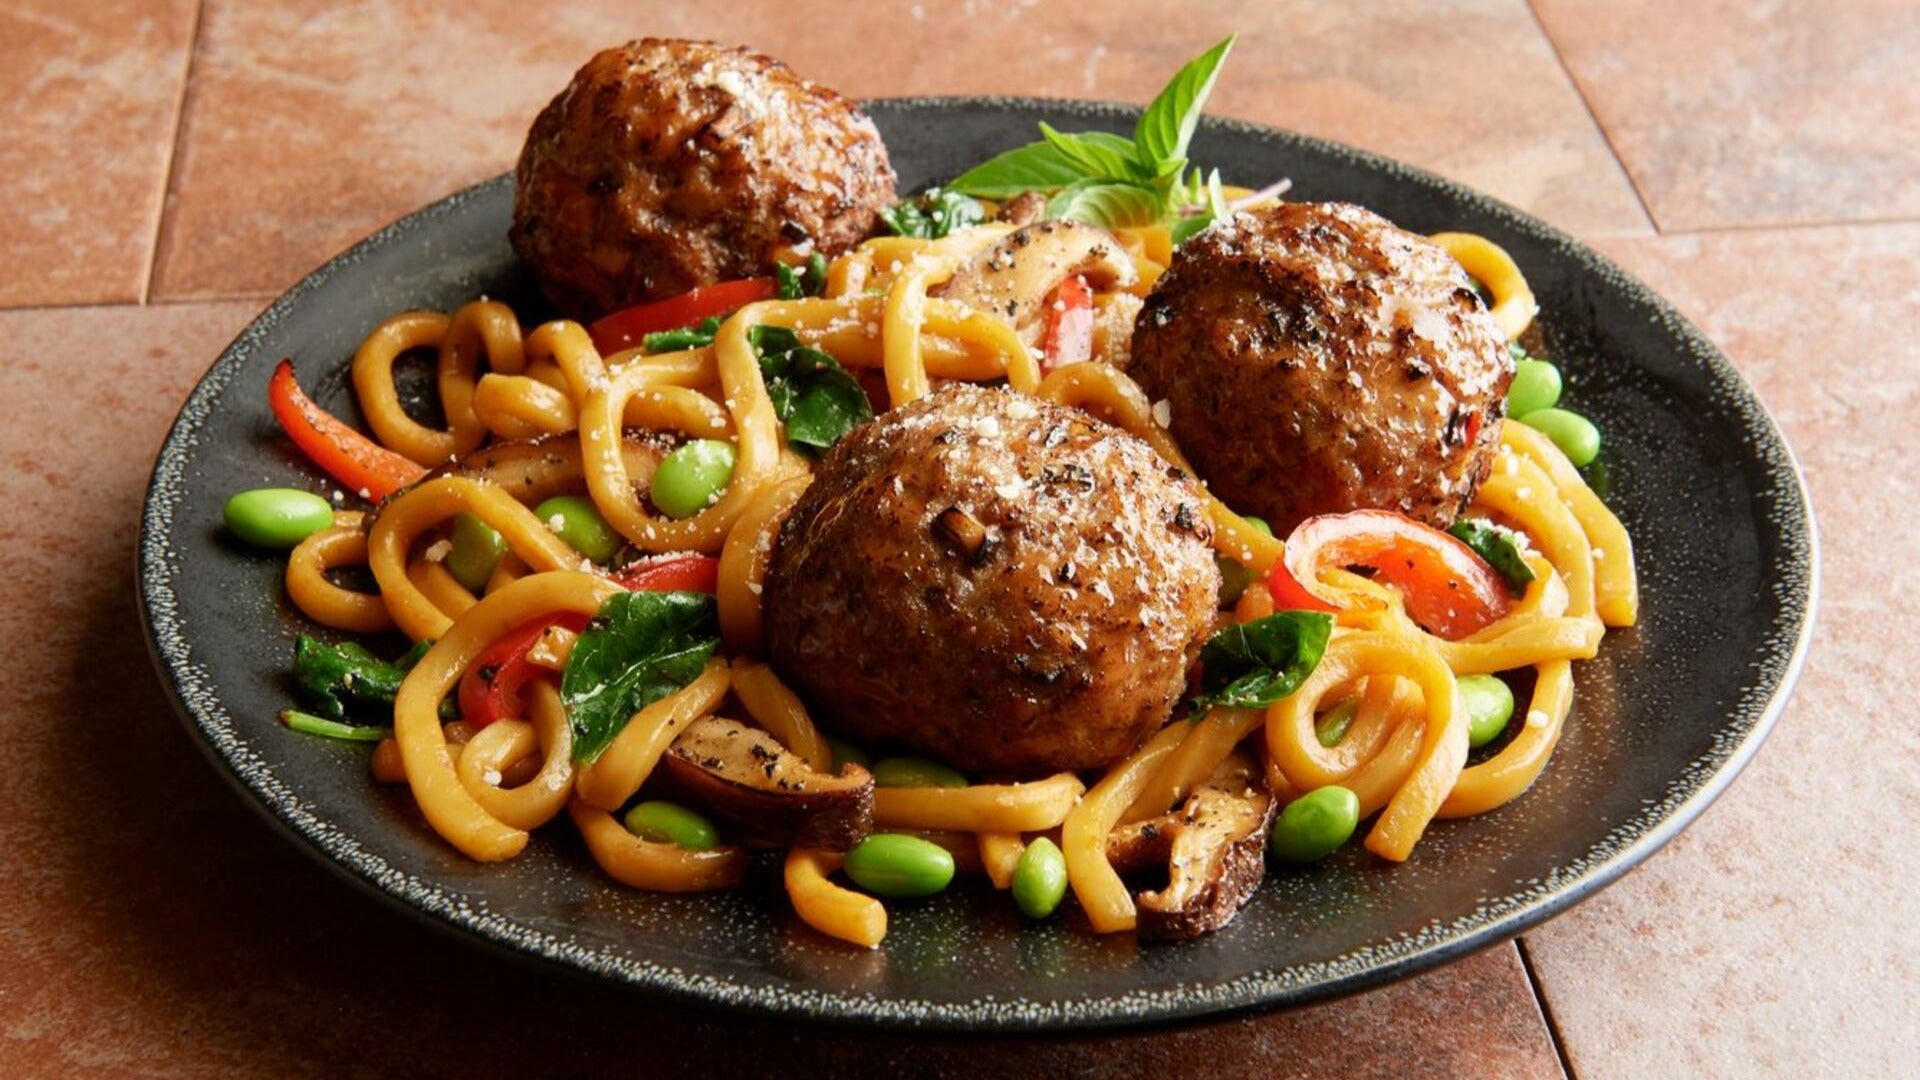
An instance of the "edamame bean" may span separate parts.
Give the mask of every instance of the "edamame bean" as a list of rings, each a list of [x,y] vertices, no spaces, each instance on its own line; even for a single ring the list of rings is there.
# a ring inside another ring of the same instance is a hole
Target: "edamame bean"
[[[556,496],[539,503],[534,514],[563,540],[592,562],[605,563],[612,559],[621,546],[621,538],[607,523],[589,499],[573,496]]]
[[[1508,391],[1507,412],[1510,417],[1519,418],[1539,410],[1556,406],[1562,393],[1563,383],[1559,369],[1550,362],[1536,359],[1521,359],[1516,362],[1515,374]]]
[[[1360,804],[1356,794],[1339,785],[1328,785],[1314,790],[1288,804],[1276,820],[1271,830],[1269,847],[1273,856],[1283,862],[1301,864],[1314,862],[1334,852],[1351,837],[1359,821]]]
[[[1547,408],[1534,411],[1520,418],[1520,422],[1532,427],[1548,437],[1568,458],[1577,467],[1584,467],[1593,462],[1600,450],[1601,437],[1596,427],[1582,415],[1559,408]]]
[[[689,851],[707,851],[718,844],[718,832],[711,822],[693,810],[665,800],[649,800],[634,806],[623,818],[628,831],[641,839],[662,843],[671,843]]]
[[[832,757],[831,768],[836,775],[842,773],[846,764],[853,763],[871,770],[873,764],[871,756],[859,747],[833,736],[826,736]]]
[[[1027,918],[1042,919],[1052,914],[1062,901],[1068,886],[1067,866],[1063,854],[1050,838],[1042,836],[1029,843],[1016,863],[1011,882],[1011,891],[1017,907]]]
[[[1316,718],[1316,734],[1318,742],[1324,747],[1330,748],[1338,745],[1345,737],[1357,713],[1359,703],[1358,699],[1351,699],[1341,703],[1334,708]]]
[[[1495,740],[1506,728],[1514,711],[1515,700],[1512,692],[1504,680],[1492,675],[1481,674],[1459,677],[1458,685],[1467,710],[1470,747],[1478,748]]]
[[[952,855],[939,845],[918,837],[903,834],[882,833],[870,835],[845,855],[844,870],[850,879],[868,892],[888,898],[912,898],[932,895],[945,889],[953,878],[955,867]]]
[[[333,521],[333,508],[323,497],[302,490],[286,488],[263,488],[240,492],[230,497],[224,505],[223,516],[228,529],[248,544],[270,548],[292,548],[311,535],[330,526]]]
[[[461,512],[454,517],[451,529],[451,548],[442,564],[460,584],[470,592],[478,593],[484,588],[507,547],[502,536],[471,512]]]
[[[919,757],[890,757],[875,762],[870,768],[877,786],[906,788],[919,787],[959,788],[968,787],[968,781],[961,773],[942,763]]]
[[[711,505],[731,480],[737,453],[731,443],[715,440],[694,440],[679,447],[661,461],[652,479],[652,500],[662,512],[676,519],[692,517]]]

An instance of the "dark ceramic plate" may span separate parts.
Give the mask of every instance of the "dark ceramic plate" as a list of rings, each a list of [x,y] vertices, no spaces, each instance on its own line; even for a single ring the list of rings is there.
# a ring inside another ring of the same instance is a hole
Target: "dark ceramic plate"
[[[271,483],[327,490],[278,432],[264,403],[269,370],[286,355],[324,406],[352,415],[346,363],[364,332],[406,308],[446,309],[484,293],[538,309],[506,241],[512,178],[484,183],[392,225],[323,267],[276,302],[219,358],[185,405],[157,461],[145,512],[138,577],[156,659],[193,733],[236,786],[301,846],[370,892],[480,943],[677,998],[794,1017],[933,1029],[1016,1030],[1121,1027],[1306,1002],[1404,977],[1504,939],[1576,903],[1655,851],[1702,811],[1748,761],[1778,714],[1807,644],[1815,591],[1815,537],[1802,482],[1778,431],[1741,377],[1694,328],[1635,280],[1544,223],[1446,181],[1340,146],[1241,124],[1207,122],[1193,154],[1243,185],[1291,176],[1293,199],[1359,202],[1416,231],[1471,230],[1511,251],[1539,294],[1548,351],[1567,371],[1569,401],[1605,431],[1604,494],[1634,535],[1643,577],[1643,624],[1608,636],[1598,659],[1578,666],[1576,706],[1553,764],[1529,794],[1489,816],[1433,826],[1409,863],[1392,867],[1353,849],[1308,872],[1275,872],[1230,928],[1189,944],[1143,947],[1129,936],[1095,937],[1075,915],[1025,926],[1005,898],[972,884],[927,902],[894,905],[885,947],[871,953],[839,946],[800,926],[782,899],[775,866],[759,866],[744,891],[693,899],[624,890],[598,873],[569,829],[553,828],[509,866],[469,863],[425,828],[405,795],[369,783],[364,748],[292,734],[277,725],[295,633],[307,628],[282,598],[280,559],[235,545],[219,526],[228,493]],[[1017,99],[881,101],[871,107],[909,191],[1035,136],[1035,121],[1130,132],[1133,109]]]

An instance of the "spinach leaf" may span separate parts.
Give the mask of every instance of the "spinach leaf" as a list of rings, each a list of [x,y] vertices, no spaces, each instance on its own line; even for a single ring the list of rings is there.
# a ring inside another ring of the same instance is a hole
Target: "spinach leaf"
[[[948,188],[976,197],[1000,200],[1014,197],[1029,191],[1055,189],[1086,178],[1082,170],[1050,143],[1042,140],[1007,151],[963,173],[948,184]]]
[[[820,296],[824,292],[828,267],[826,257],[821,252],[814,252],[803,266],[792,266],[782,263],[775,263],[775,273],[777,281],[777,299],[792,300]]]
[[[805,346],[791,329],[774,326],[758,326],[748,330],[777,416],[785,424],[788,444],[816,454],[832,446],[844,433],[874,417],[871,404],[857,380],[828,353]]]
[[[306,635],[300,635],[295,644],[294,680],[301,697],[308,701],[316,712],[329,719],[340,720],[351,711],[390,709],[405,675],[432,646],[432,641],[421,641],[395,662],[382,661],[355,641],[335,646]],[[442,703],[443,715],[448,713],[452,703],[450,698]]]
[[[719,328],[724,320],[722,316],[710,316],[691,326],[646,334],[642,340],[642,349],[649,354],[680,351],[708,346],[712,344]]]
[[[720,642],[715,598],[705,593],[643,591],[614,593],[578,638],[562,678],[561,693],[574,734],[573,760],[582,763],[594,762],[640,709],[688,685],[701,674]]]
[[[897,235],[925,239],[936,239],[946,236],[953,230],[978,224],[985,219],[985,209],[978,201],[959,191],[951,189],[933,188],[920,195],[901,202],[881,214],[883,222]]]
[[[1145,110],[1137,123],[1133,140],[1140,165],[1151,173],[1158,173],[1167,162],[1180,160],[1183,168],[1188,147],[1208,97],[1235,39],[1230,36],[1183,67]]]
[[[1460,518],[1447,531],[1491,565],[1506,581],[1513,591],[1522,592],[1537,576],[1523,558],[1518,533],[1483,519]]]
[[[1201,652],[1203,694],[1192,703],[1195,717],[1214,707],[1265,707],[1296,691],[1319,664],[1333,628],[1333,617],[1326,613],[1288,610],[1247,623],[1232,625],[1213,635]]]

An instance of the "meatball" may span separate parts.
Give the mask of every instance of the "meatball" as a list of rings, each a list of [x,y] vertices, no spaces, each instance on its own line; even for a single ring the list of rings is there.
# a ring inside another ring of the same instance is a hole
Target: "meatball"
[[[1198,490],[1142,441],[1073,410],[1009,391],[954,383],[850,433],[822,460],[814,482],[782,525],[763,592],[767,646],[774,667],[812,707],[821,726],[862,740],[905,745],[985,776],[1021,777],[1104,766],[1122,757],[1165,721],[1185,690],[1187,673],[1215,620],[1220,577],[1209,546],[1211,530]]]
[[[692,41],[647,39],[601,52],[590,60],[533,123],[517,166],[512,243],[553,301],[572,315],[590,316],[723,280],[766,273],[779,253],[840,252],[873,232],[880,211],[895,202],[895,176],[875,126],[853,103],[796,75],[780,62],[748,50]]]
[[[1502,338],[1466,272],[1444,250],[1356,205],[1294,203],[1237,215],[1183,244],[1149,298],[1133,333],[1129,373],[1155,402],[1166,401],[1171,433],[1215,494],[1242,512],[1264,516],[1281,536],[1307,516],[1365,508],[1389,509],[1443,528],[1464,508],[1489,469],[1514,365]]]

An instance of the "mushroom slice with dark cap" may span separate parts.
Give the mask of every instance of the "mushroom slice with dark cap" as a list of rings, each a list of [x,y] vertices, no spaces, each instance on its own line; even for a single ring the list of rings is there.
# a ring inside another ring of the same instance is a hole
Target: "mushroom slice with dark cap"
[[[750,846],[802,847],[845,852],[872,831],[873,777],[858,764],[848,764],[838,776],[816,771],[766,732],[729,718],[707,717],[694,722],[679,735],[663,759],[656,779],[661,788],[708,811],[722,826],[729,838]]]
[[[1037,345],[1046,325],[1045,304],[1067,277],[1082,275],[1102,289],[1130,286],[1137,279],[1134,263],[1112,234],[1100,228],[1069,220],[1046,220],[1018,228],[962,266],[939,292],[944,298],[996,316],[1012,325],[1027,345]]]
[[[1108,838],[1108,858],[1122,874],[1157,866],[1166,868],[1169,881],[1164,888],[1136,893],[1139,934],[1145,939],[1188,940],[1227,925],[1254,892],[1263,877],[1266,834],[1276,811],[1276,802],[1266,790],[1261,773],[1246,756],[1235,753],[1173,812],[1116,829]]]

